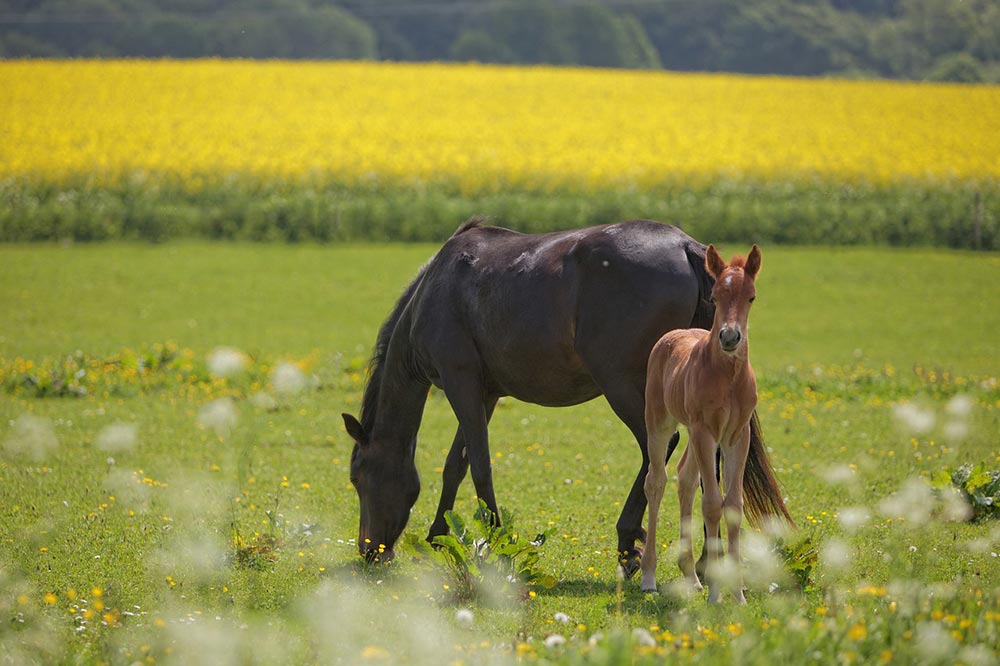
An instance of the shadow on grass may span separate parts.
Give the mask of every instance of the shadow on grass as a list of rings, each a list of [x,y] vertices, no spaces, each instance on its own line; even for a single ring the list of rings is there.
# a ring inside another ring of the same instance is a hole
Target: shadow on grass
[[[663,614],[680,609],[689,604],[689,599],[661,592],[653,593],[640,591],[638,580],[634,579],[621,582],[583,579],[563,579],[549,589],[539,588],[534,589],[537,595],[545,597],[565,597],[592,598],[596,600],[607,599],[605,606],[608,613],[644,613]]]

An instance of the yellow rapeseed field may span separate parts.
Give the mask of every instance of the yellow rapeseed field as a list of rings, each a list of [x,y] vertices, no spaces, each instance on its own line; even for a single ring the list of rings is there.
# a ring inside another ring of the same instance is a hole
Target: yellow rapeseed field
[[[813,178],[884,183],[902,180],[1000,180],[1000,87],[800,79],[549,68],[514,68],[471,65],[209,61],[121,61],[19,62],[0,62],[0,175],[57,181],[81,177],[112,180],[131,172],[177,175],[193,189],[206,180],[239,174],[267,178],[316,178],[322,182],[427,184],[446,181],[470,192],[513,186],[649,187],[665,181],[693,182],[722,177],[765,180]]]

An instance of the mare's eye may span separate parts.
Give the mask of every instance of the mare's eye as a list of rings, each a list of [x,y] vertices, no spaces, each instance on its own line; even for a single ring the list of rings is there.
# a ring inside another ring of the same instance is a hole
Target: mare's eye
[[[754,302],[756,297],[754,296],[749,299],[749,302],[752,303]]]

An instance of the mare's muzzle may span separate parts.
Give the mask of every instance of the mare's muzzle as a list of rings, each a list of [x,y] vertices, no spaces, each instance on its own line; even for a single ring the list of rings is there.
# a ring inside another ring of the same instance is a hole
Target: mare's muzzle
[[[359,549],[360,553],[364,558],[367,563],[389,563],[395,556],[395,552],[394,548],[387,548],[383,545],[367,544],[363,544]]]

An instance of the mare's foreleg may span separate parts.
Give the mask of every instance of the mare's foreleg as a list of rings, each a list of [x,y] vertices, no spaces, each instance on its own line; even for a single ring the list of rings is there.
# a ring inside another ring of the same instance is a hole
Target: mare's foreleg
[[[702,502],[702,512],[706,534],[706,546],[709,560],[707,574],[709,585],[709,603],[718,602],[719,592],[717,576],[712,575],[712,565],[720,560],[722,548],[721,541],[718,537],[722,513],[723,500],[718,482],[715,476],[715,457],[717,444],[710,434],[700,428],[692,428],[691,439],[688,448],[697,465],[702,482],[703,493]]]
[[[656,570],[657,558],[656,547],[658,514],[667,479],[666,470],[667,449],[676,430],[676,421],[667,416],[662,423],[658,424],[648,416],[646,421],[648,455],[649,461],[648,470],[644,483],[644,491],[648,506],[648,526],[646,532],[645,546],[641,558],[642,581],[641,586],[642,591],[656,591]]]
[[[469,469],[469,459],[467,447],[462,427],[459,426],[445,462],[442,477],[442,490],[436,514],[428,534],[427,540],[432,541],[435,536],[447,534],[448,528],[444,515],[448,511],[453,509],[458,490]],[[497,398],[490,398],[485,402],[487,423],[491,417],[497,402]]]
[[[743,514],[743,480],[750,439],[749,423],[734,439],[731,446],[727,447],[723,468],[725,495],[723,506],[727,527],[729,566],[733,567],[735,572],[735,584],[734,595],[738,603],[746,604],[743,590],[740,557],[740,531]]]

